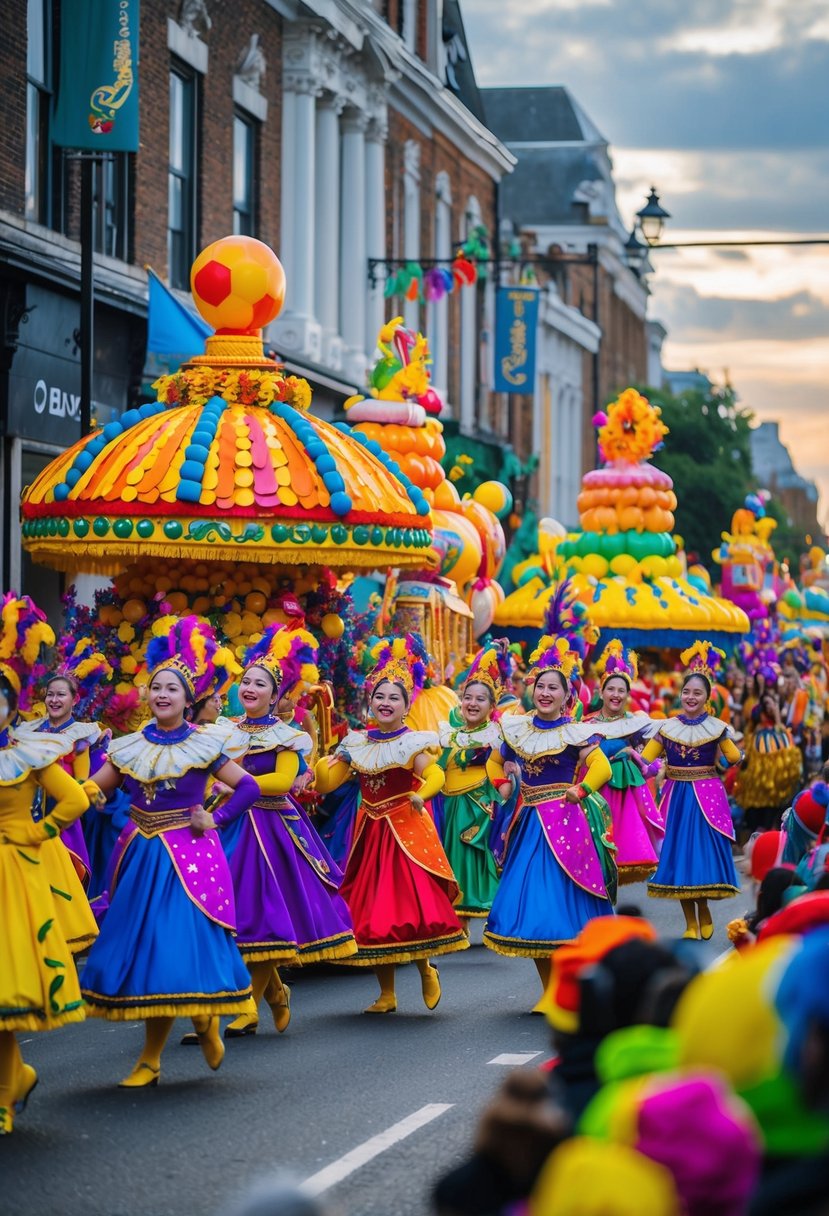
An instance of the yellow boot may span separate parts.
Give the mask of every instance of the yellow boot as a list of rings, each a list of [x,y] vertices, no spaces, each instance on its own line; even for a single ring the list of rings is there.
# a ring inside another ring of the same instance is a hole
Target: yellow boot
[[[145,1019],[145,1045],[140,1057],[130,1074],[119,1083],[119,1088],[134,1089],[156,1087],[160,1077],[160,1064],[161,1054],[175,1019],[171,1017],[154,1017]]]
[[[380,985],[380,995],[376,1001],[363,1012],[370,1014],[383,1014],[396,1012],[397,1004],[395,990],[395,973],[396,969],[394,964],[386,964],[375,967],[375,974]]]
[[[440,1001],[442,993],[438,969],[430,964],[428,960],[417,960],[417,966],[421,977],[422,995],[424,1003],[430,1011],[435,1009]]]

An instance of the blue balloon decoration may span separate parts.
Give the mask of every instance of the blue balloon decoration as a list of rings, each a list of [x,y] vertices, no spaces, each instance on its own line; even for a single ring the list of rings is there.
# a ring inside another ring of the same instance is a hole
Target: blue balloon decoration
[[[70,487],[65,483],[60,483],[55,487],[54,496],[57,501],[62,501],[69,497]]]
[[[108,442],[118,437],[121,433],[123,428],[122,427],[120,421],[112,421],[105,426],[102,432],[104,439]]]
[[[195,503],[199,502],[201,493],[201,486],[198,482],[184,478],[179,484],[176,493],[176,497],[179,501]]]
[[[323,481],[326,488],[331,494],[345,490],[345,482],[341,475],[337,472],[332,472],[323,474]]]
[[[209,456],[209,450],[206,446],[199,444],[191,444],[186,447],[184,452],[185,460],[192,460],[204,465]]]
[[[130,428],[137,424],[141,419],[140,412],[136,409],[129,409],[123,413],[120,419],[121,424],[124,429]]]
[[[200,484],[204,475],[204,464],[191,460],[185,460],[181,466],[179,472],[179,476],[182,482],[189,481]]]
[[[91,465],[93,461],[93,457],[85,450],[82,450],[76,457],[74,461],[74,467],[84,473]]]
[[[339,516],[344,516],[350,512],[352,508],[352,500],[347,494],[341,491],[337,491],[331,494],[330,506],[333,512]]]
[[[66,474],[66,482],[71,489],[81,478],[81,471],[73,466]]]

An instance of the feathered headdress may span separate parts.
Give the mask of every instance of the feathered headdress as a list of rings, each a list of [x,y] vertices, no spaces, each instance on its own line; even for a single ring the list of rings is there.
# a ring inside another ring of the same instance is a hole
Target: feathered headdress
[[[546,608],[543,625],[544,634],[566,639],[569,648],[577,653],[582,663],[586,661],[589,652],[598,640],[599,631],[590,621],[588,611],[584,604],[580,601],[570,580],[566,578],[557,588]]]
[[[243,658],[244,669],[259,665],[270,674],[281,694],[299,696],[312,685],[319,682],[320,674],[317,666],[318,644],[312,633],[304,629],[291,629],[281,623],[268,626],[260,640],[252,644],[245,652]]]
[[[87,637],[75,642],[73,637],[65,635],[59,640],[58,650],[61,660],[59,665],[45,680],[46,685],[59,678],[65,680],[78,698],[77,711],[79,718],[88,714],[102,687],[112,679],[113,669],[103,654],[95,649],[93,641]]]
[[[535,681],[543,674],[550,671],[557,671],[563,675],[568,686],[573,691],[577,685],[581,674],[581,660],[579,654],[571,649],[566,638],[544,635],[530,656],[531,669],[528,676],[529,681]]]
[[[500,699],[512,673],[508,639],[485,640],[465,674],[461,676],[460,685],[463,690],[471,683],[482,683],[491,690],[495,705]]]
[[[44,614],[28,596],[19,597],[10,592],[5,595],[0,603],[0,670],[7,678],[18,696],[19,708],[25,712],[31,707],[34,690],[43,674],[42,655],[43,649],[55,644],[55,635]]]
[[[428,664],[418,652],[424,652],[423,643],[413,635],[408,634],[401,638],[381,639],[370,650],[373,666],[366,682],[370,697],[381,682],[386,681],[400,684],[405,690],[410,704],[424,687],[428,674]]]
[[[219,647],[210,625],[203,619],[191,615],[183,618],[168,616],[158,618],[152,628],[153,635],[147,646],[146,659],[149,681],[159,672],[165,670],[173,671],[182,682],[191,701],[199,701],[230,684],[235,675],[228,669],[229,650]]]
[[[603,688],[607,681],[612,678],[617,677],[625,681],[629,690],[638,675],[638,663],[636,653],[632,650],[626,649],[620,639],[611,639],[603,651],[595,666],[596,674],[599,678],[600,687]]]
[[[698,641],[681,653],[680,661],[683,666],[685,679],[695,675],[703,678],[711,689],[717,681],[726,657],[725,652],[714,646],[708,640]]]

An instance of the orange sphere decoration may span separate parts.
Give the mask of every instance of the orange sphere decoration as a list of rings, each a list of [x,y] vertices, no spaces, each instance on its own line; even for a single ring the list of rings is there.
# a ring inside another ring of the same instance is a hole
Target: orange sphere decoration
[[[255,335],[282,311],[286,284],[283,267],[273,251],[261,241],[248,236],[229,236],[214,242],[199,254],[191,268],[191,288],[195,304],[203,318],[220,334]]]

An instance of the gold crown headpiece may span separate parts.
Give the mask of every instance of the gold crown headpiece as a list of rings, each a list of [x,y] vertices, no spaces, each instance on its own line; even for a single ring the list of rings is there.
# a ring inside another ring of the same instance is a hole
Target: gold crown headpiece
[[[685,670],[685,679],[694,675],[701,676],[708,684],[711,689],[718,679],[726,657],[725,652],[714,646],[707,640],[698,641],[681,653],[680,660]]]
[[[268,672],[283,695],[300,694],[319,682],[320,674],[317,665],[318,644],[313,634],[305,629],[293,629],[278,623],[268,627],[260,640],[254,643],[245,651],[243,661],[245,670],[253,666],[259,666]]]
[[[502,640],[484,645],[478,653],[462,679],[462,690],[472,683],[482,683],[491,690],[496,705],[503,695],[509,671],[508,642]]]
[[[563,675],[569,687],[573,688],[581,673],[581,659],[577,652],[570,647],[566,638],[544,635],[530,656],[531,669],[528,675],[528,680],[535,681],[543,674],[549,671],[557,671]]]
[[[386,681],[398,684],[404,688],[410,703],[423,687],[428,674],[427,665],[420,653],[424,646],[411,634],[391,640],[384,639],[373,646],[369,652],[374,664],[366,681],[370,696],[381,682]]]
[[[599,679],[601,689],[610,678],[618,677],[625,681],[628,687],[638,678],[638,662],[636,652],[626,649],[620,639],[614,638],[606,645],[594,668]]]

